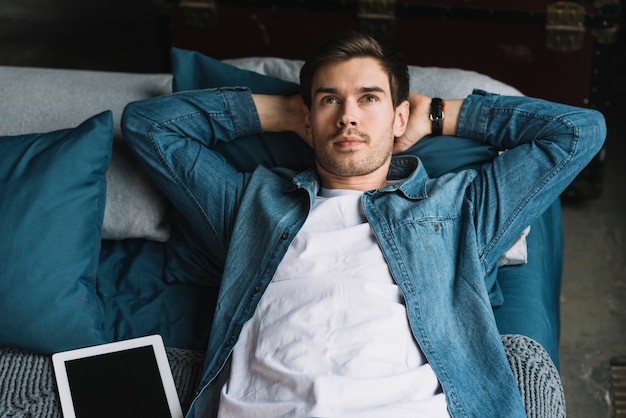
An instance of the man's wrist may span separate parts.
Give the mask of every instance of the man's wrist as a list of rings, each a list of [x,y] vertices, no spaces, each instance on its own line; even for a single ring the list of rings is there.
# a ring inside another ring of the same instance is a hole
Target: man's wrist
[[[453,136],[457,135],[457,124],[460,110],[463,104],[464,99],[455,99],[451,100],[444,100],[445,123],[442,124],[442,131],[441,135]]]

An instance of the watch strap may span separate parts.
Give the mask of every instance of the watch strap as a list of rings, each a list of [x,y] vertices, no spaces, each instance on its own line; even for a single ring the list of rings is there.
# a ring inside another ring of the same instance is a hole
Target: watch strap
[[[441,136],[443,132],[443,124],[445,115],[444,111],[445,103],[443,99],[439,98],[431,98],[430,115],[430,119],[432,123],[432,136]]]

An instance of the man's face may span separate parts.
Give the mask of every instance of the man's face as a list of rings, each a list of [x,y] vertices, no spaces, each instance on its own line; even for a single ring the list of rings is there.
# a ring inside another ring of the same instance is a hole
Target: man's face
[[[388,76],[378,61],[372,58],[355,58],[348,61],[328,64],[319,69],[313,80],[312,89],[312,102],[309,115],[310,138],[316,158],[318,170],[322,176],[337,176],[341,177],[362,176],[378,172],[386,176],[392,153],[394,138],[401,135],[405,128],[404,116],[397,117],[399,111],[393,107]]]

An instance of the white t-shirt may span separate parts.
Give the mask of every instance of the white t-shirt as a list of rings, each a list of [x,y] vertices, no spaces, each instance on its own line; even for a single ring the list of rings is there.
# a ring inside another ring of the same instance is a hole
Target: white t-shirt
[[[393,281],[382,253],[362,212],[360,203],[361,191],[323,190],[305,224],[292,243],[251,319],[245,325],[233,351],[230,379],[222,389],[219,412],[221,417],[351,417],[448,417],[446,402],[438,381],[415,341],[411,332],[402,295]]]

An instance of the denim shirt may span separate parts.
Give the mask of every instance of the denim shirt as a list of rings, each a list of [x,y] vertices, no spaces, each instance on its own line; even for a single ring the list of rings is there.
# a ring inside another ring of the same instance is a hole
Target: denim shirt
[[[441,383],[452,417],[524,417],[525,413],[521,396],[503,348],[484,281],[500,256],[526,226],[542,213],[598,152],[606,135],[604,120],[599,112],[521,97],[507,97],[476,91],[465,99],[457,122],[459,140],[485,141],[506,151],[485,167],[430,179],[417,156],[394,157],[388,178],[405,180],[362,194],[363,209],[405,302],[412,333]],[[252,173],[239,173],[211,148],[216,143],[262,132],[250,91],[244,88],[225,88],[181,93],[130,104],[123,114],[124,135],[158,186],[189,221],[203,241],[203,250],[223,271],[199,392],[187,416],[203,417],[216,415],[221,387],[227,381],[230,354],[245,322],[250,318],[291,242],[303,224],[321,185],[314,169],[299,173],[284,169],[259,167]]]

